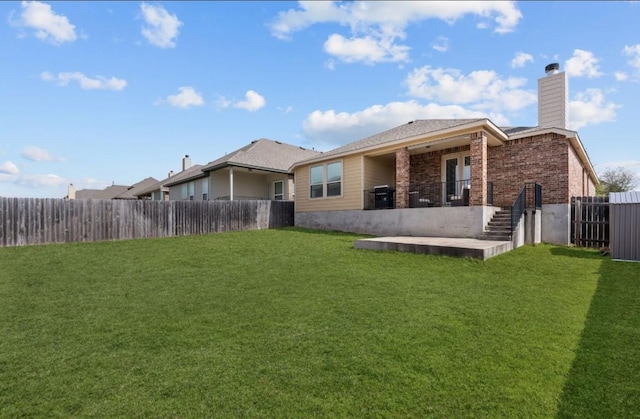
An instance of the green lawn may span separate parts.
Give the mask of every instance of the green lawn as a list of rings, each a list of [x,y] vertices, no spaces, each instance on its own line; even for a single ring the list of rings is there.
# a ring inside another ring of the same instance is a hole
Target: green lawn
[[[204,417],[580,417],[640,417],[640,264],[615,262],[595,251],[544,245],[524,247],[486,261],[353,249],[355,235],[286,229],[161,239],[43,246],[0,249],[0,417]]]

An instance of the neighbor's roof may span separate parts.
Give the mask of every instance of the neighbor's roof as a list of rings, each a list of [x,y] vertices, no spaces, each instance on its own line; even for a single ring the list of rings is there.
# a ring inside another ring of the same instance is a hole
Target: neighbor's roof
[[[113,199],[119,195],[127,191],[129,187],[125,185],[113,185],[101,190],[93,189],[83,189],[76,191],[75,198],[78,199]]]
[[[172,186],[189,181],[195,179],[205,177],[205,175],[202,171],[203,165],[194,165],[189,168],[164,180],[162,185],[158,186],[155,190],[160,189],[161,186],[165,186],[167,187]]]
[[[122,193],[113,198],[116,199],[137,199],[138,191],[147,188],[152,185],[158,182],[154,177],[149,177],[129,187]]]
[[[494,126],[497,131],[498,127],[494,125],[486,118],[478,118],[476,119],[439,119],[417,120],[398,126],[382,132],[347,144],[324,153],[320,157],[323,159],[330,157],[349,154],[358,151],[375,148],[407,139],[415,138],[429,134],[434,134],[441,131],[452,130],[456,128],[464,128],[465,125],[471,125],[485,122]],[[296,162],[296,165],[301,164],[320,159],[311,158],[306,161]]]
[[[628,191],[626,192],[615,192],[609,193],[609,204],[640,204],[640,191]]]
[[[210,171],[229,166],[236,166],[250,168],[275,172],[288,173],[291,166],[296,162],[318,156],[319,152],[288,144],[263,138],[253,141],[249,144],[207,164],[202,171]]]

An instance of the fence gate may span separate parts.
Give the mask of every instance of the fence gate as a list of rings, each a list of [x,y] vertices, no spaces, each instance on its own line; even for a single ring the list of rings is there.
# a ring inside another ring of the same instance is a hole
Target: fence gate
[[[581,247],[600,248],[609,246],[609,201],[608,197],[598,197],[588,196],[586,197],[572,197],[571,202],[571,242],[575,245]]]

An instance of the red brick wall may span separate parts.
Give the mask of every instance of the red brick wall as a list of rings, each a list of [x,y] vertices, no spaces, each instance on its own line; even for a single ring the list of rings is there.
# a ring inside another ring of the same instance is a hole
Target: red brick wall
[[[408,149],[405,147],[396,150],[396,208],[406,208],[408,205],[408,190],[410,183],[410,155]]]
[[[484,132],[477,132],[470,135],[471,140],[470,151],[471,176],[470,205],[487,205],[487,176],[488,172],[487,165],[487,138]]]
[[[430,184],[442,182],[442,156],[446,154],[452,154],[470,150],[470,146],[466,146],[456,147],[424,153],[411,155],[410,160],[410,183],[418,185],[421,184]]]
[[[543,198],[543,204],[570,203],[569,184],[569,152],[570,146],[567,139],[557,134],[548,134],[507,141],[504,146],[492,147],[488,148],[488,180],[494,183],[494,204],[498,206],[507,206],[512,204],[526,182],[536,182],[542,186]]]
[[[510,206],[526,182],[536,182],[543,186],[543,204],[569,203],[571,196],[595,194],[595,188],[568,141],[564,136],[558,134],[551,133],[542,135],[507,141],[504,146],[487,147],[487,180],[493,183],[494,206]],[[443,155],[471,150],[469,146],[464,146],[413,155],[410,158],[410,184],[429,184],[442,182],[441,162]]]

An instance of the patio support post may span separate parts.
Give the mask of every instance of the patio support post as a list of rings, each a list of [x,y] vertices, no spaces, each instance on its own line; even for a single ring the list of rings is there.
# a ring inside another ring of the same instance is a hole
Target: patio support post
[[[471,184],[469,205],[474,206],[483,206],[487,205],[487,137],[484,131],[470,133],[470,160]]]
[[[410,180],[410,157],[408,147],[404,147],[396,150],[396,186],[395,184],[396,192],[396,208],[408,208],[408,192]]]
[[[234,199],[234,192],[233,188],[234,184],[233,171],[233,167],[229,167],[229,171],[230,191],[230,198],[229,198],[232,202]]]

